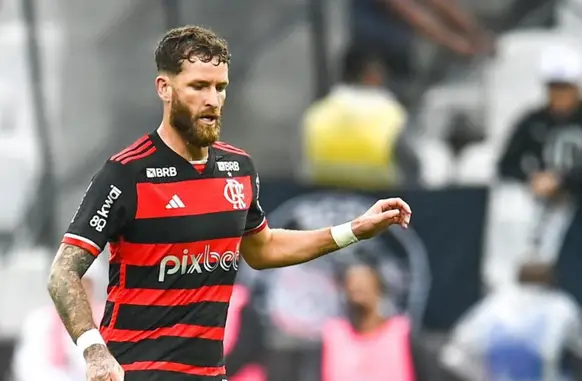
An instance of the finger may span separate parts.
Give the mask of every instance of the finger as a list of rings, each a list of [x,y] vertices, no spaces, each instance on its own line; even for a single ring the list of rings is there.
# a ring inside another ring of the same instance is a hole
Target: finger
[[[401,214],[401,211],[398,209],[393,209],[389,210],[382,212],[381,216],[383,221],[392,220],[398,220]]]
[[[388,198],[390,199],[385,199],[380,201],[379,203],[382,209],[382,211],[385,211],[391,209],[401,209],[405,212],[410,214],[411,213],[412,213],[410,206],[400,198]]]
[[[412,211],[410,207],[406,202],[401,199],[398,199],[400,204],[399,208],[405,212],[405,213],[410,214],[412,213]]]

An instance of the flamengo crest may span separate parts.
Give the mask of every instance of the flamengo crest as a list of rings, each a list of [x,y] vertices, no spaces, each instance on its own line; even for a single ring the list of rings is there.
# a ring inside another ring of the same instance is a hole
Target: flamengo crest
[[[246,209],[245,197],[244,192],[244,185],[235,179],[226,179],[226,183],[223,194],[226,200],[232,204],[235,210],[241,210]]]

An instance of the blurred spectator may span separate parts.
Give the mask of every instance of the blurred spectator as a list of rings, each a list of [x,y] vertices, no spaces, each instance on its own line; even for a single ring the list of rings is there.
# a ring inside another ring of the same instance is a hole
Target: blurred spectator
[[[500,380],[515,381],[546,381],[567,380],[565,370],[565,354],[574,355],[569,358],[579,358],[582,354],[582,326],[577,305],[569,296],[554,288],[553,270],[549,265],[531,262],[521,266],[518,277],[519,283],[515,286],[503,288],[490,294],[462,317],[449,342],[442,351],[442,363],[463,380],[476,381]]]
[[[85,360],[67,332],[53,306],[49,306],[33,311],[23,323],[21,334],[15,352],[13,367],[14,381],[76,381],[85,379]],[[105,307],[98,296],[98,287],[103,281],[106,272],[99,262],[95,262],[90,268],[82,279],[85,290],[93,305],[94,319],[98,326],[100,322]]]
[[[341,186],[380,188],[406,181],[405,175],[413,178],[417,168],[416,159],[411,150],[407,149],[406,137],[403,133],[407,120],[407,112],[389,91],[382,87],[388,74],[382,61],[368,51],[352,48],[347,53],[344,59],[342,82],[333,89],[329,95],[310,106],[305,115],[303,128],[305,160],[309,178],[323,184]]]
[[[533,235],[535,250],[545,257],[554,259],[563,241],[563,237],[578,207],[578,203],[582,194],[582,101],[580,95],[579,82],[582,78],[582,58],[576,51],[563,47],[555,47],[544,52],[541,62],[541,78],[547,89],[547,103],[528,112],[517,123],[499,162],[498,169],[501,178],[508,180],[516,180],[529,183],[530,189],[538,201],[540,208],[539,224],[550,225],[549,230],[542,235],[536,230]]]
[[[352,43],[360,46],[364,45],[373,46],[380,54],[395,76],[409,78],[413,70],[412,49],[414,45],[414,37],[417,32],[441,45],[462,56],[472,56],[479,53],[489,53],[493,49],[492,40],[488,34],[469,14],[462,11],[453,0],[430,0],[426,1],[410,0],[351,0],[352,18]]]
[[[345,275],[344,284],[349,318],[331,320],[324,327],[322,337],[323,352],[322,361],[322,381],[384,380],[399,381],[411,381],[415,380],[410,339],[410,322],[405,316],[394,316],[387,318],[381,307],[383,288],[381,277],[372,267],[365,265],[356,265],[348,269]]]

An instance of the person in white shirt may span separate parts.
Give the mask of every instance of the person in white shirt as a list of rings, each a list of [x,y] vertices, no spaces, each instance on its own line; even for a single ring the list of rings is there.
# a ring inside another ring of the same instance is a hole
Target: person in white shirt
[[[582,358],[582,326],[577,305],[570,296],[553,287],[553,272],[550,265],[535,263],[526,263],[520,268],[518,284],[502,288],[487,296],[463,316],[453,332],[449,342],[445,346],[441,354],[441,361],[445,367],[463,380],[476,381],[502,380],[507,381],[557,381],[570,379],[563,369],[563,354],[568,353],[577,358]]]
[[[70,338],[53,306],[46,306],[33,311],[24,321],[16,348],[12,366],[12,373],[14,381],[77,381],[85,379],[85,361],[81,353]],[[98,292],[106,276],[106,269],[99,262],[95,262],[90,268],[82,279],[83,284],[88,297],[92,302],[94,311],[104,311],[104,307]],[[102,313],[94,317],[96,324],[100,324]]]

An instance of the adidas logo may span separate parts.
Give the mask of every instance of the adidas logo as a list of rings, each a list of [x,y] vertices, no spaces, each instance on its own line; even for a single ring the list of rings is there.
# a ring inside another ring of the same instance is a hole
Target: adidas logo
[[[181,208],[185,208],[185,206],[181,199],[175,194],[176,195],[173,195],[169,202],[166,206],[166,209],[172,209]]]

